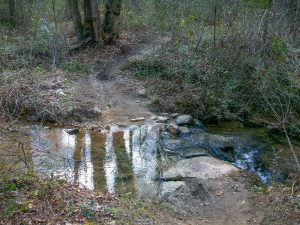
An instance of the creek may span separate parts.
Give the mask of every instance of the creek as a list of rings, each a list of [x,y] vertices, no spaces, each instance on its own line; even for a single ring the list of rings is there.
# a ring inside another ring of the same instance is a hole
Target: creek
[[[295,162],[283,136],[279,134],[273,134],[262,128],[245,128],[228,123],[220,126],[212,125],[208,126],[209,133],[197,127],[189,127],[187,133],[176,136],[170,134],[163,129],[163,124],[135,125],[124,129],[113,125],[110,130],[102,132],[81,129],[77,134],[70,135],[65,128],[54,127],[30,126],[29,133],[31,158],[35,171],[44,176],[56,175],[90,189],[105,193],[134,193],[137,197],[150,198],[159,195],[161,187],[160,177],[163,172],[177,161],[185,158],[200,157],[204,155],[210,155],[229,162],[242,169],[250,171],[257,175],[264,184],[268,184],[272,180],[283,182],[290,173],[296,172]],[[300,143],[293,139],[293,144],[300,158]]]

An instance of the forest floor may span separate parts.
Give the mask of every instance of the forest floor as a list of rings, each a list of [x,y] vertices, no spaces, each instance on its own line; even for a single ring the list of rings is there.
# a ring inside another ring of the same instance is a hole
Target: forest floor
[[[9,215],[12,204],[19,209],[13,215],[14,220],[7,219],[1,224],[21,224],[20,221],[30,224],[189,224],[194,225],[209,224],[213,225],[240,224],[266,224],[291,225],[300,223],[300,210],[295,206],[300,206],[300,202],[292,202],[295,187],[276,185],[264,188],[253,188],[255,183],[242,176],[239,176],[229,180],[225,177],[214,181],[212,185],[224,187],[221,194],[222,201],[218,201],[213,205],[197,205],[196,208],[201,208],[205,210],[185,212],[178,207],[175,211],[169,203],[150,201],[141,201],[132,199],[131,196],[107,196],[64,183],[49,183],[33,176],[20,179],[15,178],[9,181],[7,187],[2,180],[0,196],[1,202],[1,208],[6,210],[6,215]],[[58,123],[90,127],[95,127],[102,129],[113,124],[124,126],[135,124],[131,119],[144,118],[142,123],[146,123],[153,114],[148,107],[152,97],[148,95],[143,83],[134,79],[126,68],[134,58],[140,57],[150,51],[153,43],[147,34],[142,33],[138,34],[124,33],[115,46],[109,46],[103,50],[94,50],[88,49],[75,53],[72,57],[72,61],[84,68],[89,68],[85,76],[79,76],[59,69],[54,72],[44,72],[42,85],[33,80],[21,84],[38,87],[39,102],[35,107],[44,108],[54,102],[59,104],[60,113],[53,112],[53,116],[58,116],[54,122]],[[33,120],[40,119],[45,116],[41,114],[27,116]],[[35,183],[26,187],[24,184],[33,183],[33,179]],[[49,110],[40,110],[40,112],[49,112]],[[9,201],[16,198],[18,201]]]

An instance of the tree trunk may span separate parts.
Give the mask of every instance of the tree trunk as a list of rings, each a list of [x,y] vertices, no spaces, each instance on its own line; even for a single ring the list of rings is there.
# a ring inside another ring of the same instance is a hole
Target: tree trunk
[[[83,26],[84,36],[87,37],[92,37],[92,23],[91,6],[91,0],[83,0],[83,4],[84,18],[84,22]]]
[[[68,2],[72,19],[73,21],[75,31],[79,41],[82,41],[84,38],[83,32],[83,28],[81,18],[78,4],[78,0],[68,0]]]
[[[121,8],[122,0],[108,0],[106,6],[106,10],[104,24],[105,39],[106,43],[110,44],[114,43],[119,36],[120,18]]]
[[[10,22],[11,26],[15,26],[16,24],[16,4],[15,0],[8,0],[9,6],[9,12]]]
[[[91,9],[92,25],[92,38],[94,42],[101,42],[102,40],[102,33],[103,33],[101,24],[100,17],[99,13],[97,0],[90,0],[91,5]]]

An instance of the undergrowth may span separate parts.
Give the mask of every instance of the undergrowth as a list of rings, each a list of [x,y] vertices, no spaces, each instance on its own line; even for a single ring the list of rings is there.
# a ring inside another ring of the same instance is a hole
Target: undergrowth
[[[273,7],[251,1],[239,1],[235,3],[219,3],[200,1],[189,1],[184,4],[176,2],[166,1],[161,7],[159,12],[160,18],[157,30],[168,38],[162,39],[160,47],[142,60],[133,63],[132,68],[136,77],[147,81],[154,108],[159,111],[167,111],[191,113],[207,121],[236,120],[242,121],[255,119],[261,123],[267,123],[271,122],[277,125],[281,123],[287,123],[295,128],[299,125],[298,119],[300,111],[299,98],[300,89],[299,82],[299,57],[295,51],[300,45],[294,35],[299,34],[299,29],[288,29],[300,15],[293,15],[276,5]],[[170,10],[171,6],[177,9]]]

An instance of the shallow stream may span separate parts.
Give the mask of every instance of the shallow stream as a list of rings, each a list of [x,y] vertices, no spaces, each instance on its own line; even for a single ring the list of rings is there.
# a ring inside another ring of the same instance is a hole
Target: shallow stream
[[[209,133],[204,132],[198,128],[191,128],[190,133],[177,137],[167,136],[159,124],[135,126],[124,129],[114,126],[110,131],[99,132],[82,129],[76,134],[70,136],[65,128],[50,128],[38,126],[30,126],[30,136],[31,159],[36,171],[46,176],[58,175],[87,188],[102,192],[117,193],[124,193],[133,192],[137,197],[149,198],[159,195],[161,183],[159,178],[164,170],[172,165],[177,161],[186,158],[185,151],[192,149],[193,153],[206,154],[223,159],[224,154],[229,157],[228,161],[243,169],[251,171],[260,177],[262,183],[267,183],[273,179],[280,181],[284,181],[289,173],[296,171],[295,162],[286,144],[286,140],[280,134],[272,135],[264,129],[247,129],[229,124],[224,124],[220,126],[209,126]],[[233,149],[218,150],[213,146],[204,145],[201,137],[211,133],[219,135],[232,141]],[[173,153],[166,151],[166,146],[170,143],[177,146]],[[300,157],[300,143],[293,139],[294,147]]]

